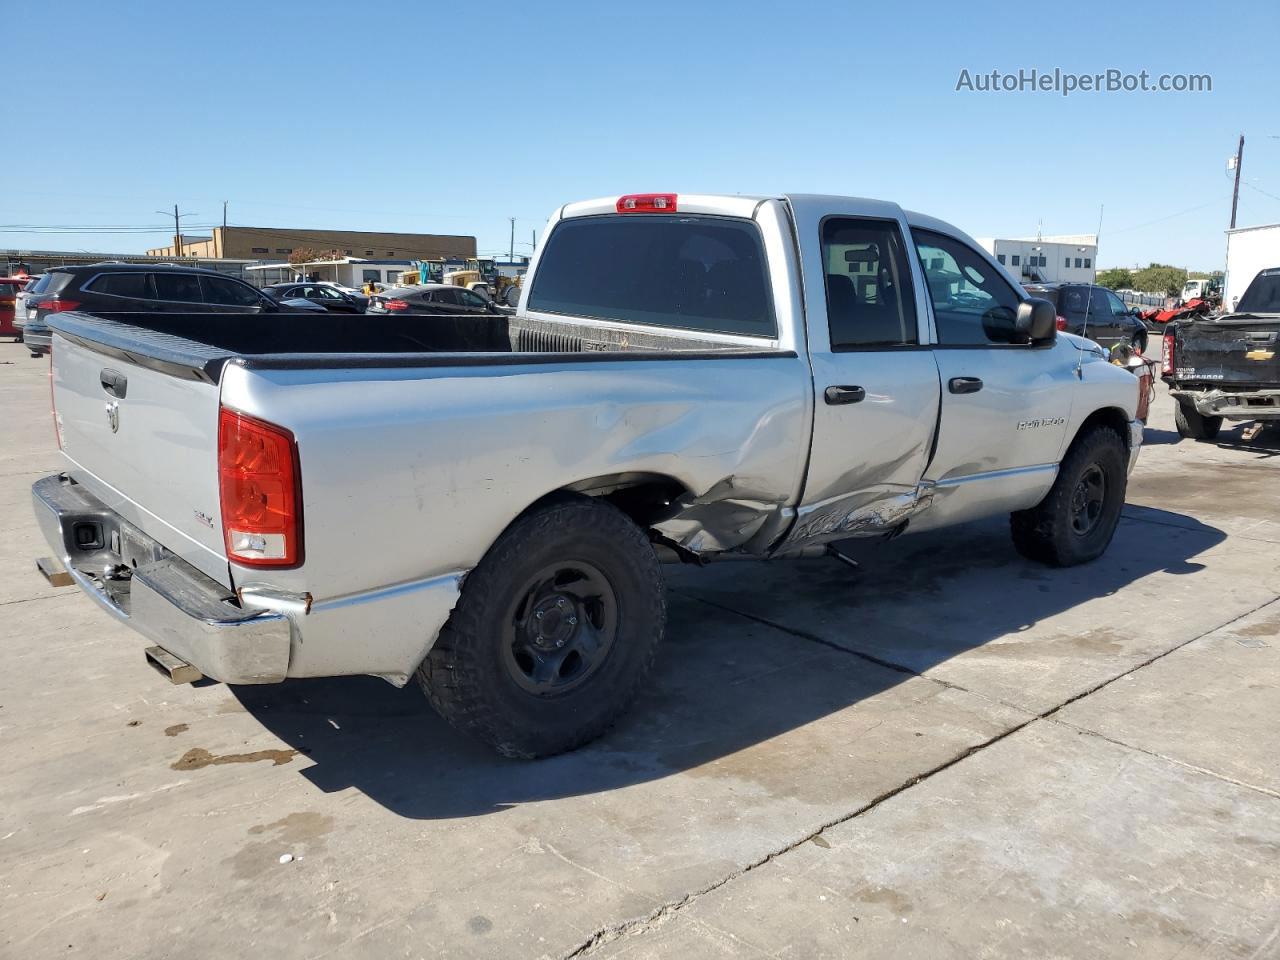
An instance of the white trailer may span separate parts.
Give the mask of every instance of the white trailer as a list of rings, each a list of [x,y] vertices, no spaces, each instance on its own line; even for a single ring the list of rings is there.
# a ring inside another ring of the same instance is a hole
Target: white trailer
[[[1232,309],[1254,278],[1261,270],[1280,266],[1280,224],[1238,228],[1227,232],[1226,271],[1223,302],[1225,309]]]

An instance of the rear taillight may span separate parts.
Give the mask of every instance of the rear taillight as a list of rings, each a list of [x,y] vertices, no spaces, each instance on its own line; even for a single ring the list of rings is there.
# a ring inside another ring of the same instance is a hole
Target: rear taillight
[[[626,195],[619,198],[616,204],[617,213],[673,213],[677,211],[677,195],[672,193],[648,194]]]
[[[386,300],[383,305],[387,310],[396,311],[407,310],[410,306],[408,302],[400,299]]]
[[[1173,376],[1175,372],[1175,336],[1171,333],[1167,333],[1163,339],[1163,351],[1162,374],[1170,376]]]
[[[218,463],[222,522],[226,548],[229,560],[251,566],[290,566],[299,564],[302,560],[300,475],[294,436],[287,430],[226,409],[221,409],[219,417]]]
[[[52,313],[61,312],[75,309],[80,306],[80,302],[63,299],[59,297],[52,297],[38,300],[35,304],[35,309],[42,310]]]
[[[1067,321],[1065,317],[1059,314],[1056,318],[1056,329],[1060,331],[1065,331],[1067,327]]]

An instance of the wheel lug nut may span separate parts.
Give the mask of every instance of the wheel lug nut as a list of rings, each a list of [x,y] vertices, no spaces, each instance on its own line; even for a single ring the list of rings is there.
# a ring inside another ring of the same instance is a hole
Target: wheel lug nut
[[[564,607],[566,604],[566,600],[563,598],[559,598],[557,601],[557,607]]]
[[[566,619],[569,625],[576,625],[577,621],[577,616],[572,616]]]
[[[544,616],[544,612],[540,610],[535,612],[535,618],[541,620]]]

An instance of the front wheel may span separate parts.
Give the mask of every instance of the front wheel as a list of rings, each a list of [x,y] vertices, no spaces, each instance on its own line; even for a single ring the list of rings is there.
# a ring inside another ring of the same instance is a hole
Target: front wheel
[[[1180,437],[1203,441],[1211,441],[1217,437],[1223,422],[1223,417],[1207,416],[1201,414],[1190,404],[1179,400],[1175,402],[1175,424]]]
[[[417,675],[430,703],[452,725],[481,739],[509,758],[537,758],[570,750],[600,736],[632,703],[654,660],[666,621],[663,588],[658,559],[644,532],[612,504],[584,497],[562,497],[530,510],[511,524],[467,578],[457,605]]]
[[[1072,566],[1096,559],[1107,549],[1117,527],[1126,494],[1128,453],[1124,441],[1115,430],[1105,427],[1095,427],[1077,437],[1060,465],[1058,475],[1049,493],[1036,507],[1011,514],[1011,534],[1016,549],[1024,556],[1052,566]]]

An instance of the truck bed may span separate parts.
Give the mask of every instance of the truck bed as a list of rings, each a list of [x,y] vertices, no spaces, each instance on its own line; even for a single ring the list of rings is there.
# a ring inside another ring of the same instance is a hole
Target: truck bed
[[[593,360],[623,351],[653,359],[730,353],[739,356],[778,352],[677,332],[668,335],[574,324],[524,320],[513,316],[405,315],[353,317],[349,315],[325,314],[119,313],[97,315],[69,312],[50,317],[50,324],[60,335],[106,354],[181,377],[217,383],[227,362],[265,369],[327,367],[426,366],[529,363],[542,358]]]

